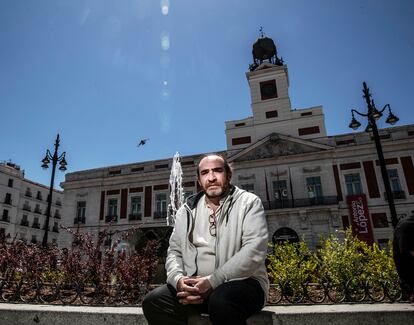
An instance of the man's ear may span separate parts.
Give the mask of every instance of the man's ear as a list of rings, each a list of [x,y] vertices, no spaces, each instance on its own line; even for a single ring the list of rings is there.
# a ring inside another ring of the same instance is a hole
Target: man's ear
[[[231,173],[227,173],[227,180],[229,184],[232,178],[232,173],[230,172]]]

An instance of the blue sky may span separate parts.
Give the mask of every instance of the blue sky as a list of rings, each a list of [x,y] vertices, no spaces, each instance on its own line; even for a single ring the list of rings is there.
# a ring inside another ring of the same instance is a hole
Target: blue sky
[[[11,160],[25,169],[27,178],[45,184],[49,183],[50,171],[43,171],[40,167],[46,148],[52,149],[57,132],[61,134],[61,149],[67,151],[68,172],[113,165],[173,157],[176,151],[183,155],[226,149],[224,121],[251,116],[249,90],[245,75],[252,60],[250,47],[259,36],[259,27],[263,26],[265,34],[273,39],[289,70],[291,99],[294,109],[323,105],[328,135],[349,133],[350,108],[366,109],[362,97],[362,81],[367,81],[378,108],[388,103],[400,118],[399,125],[414,123],[412,108],[414,88],[414,2],[409,0],[388,1],[382,0],[283,0],[169,0],[125,0],[119,1],[89,0],[67,0],[15,1],[0,0],[0,160]],[[137,148],[136,144],[140,138],[150,138],[145,146]],[[57,183],[64,180],[64,174],[57,172]]]

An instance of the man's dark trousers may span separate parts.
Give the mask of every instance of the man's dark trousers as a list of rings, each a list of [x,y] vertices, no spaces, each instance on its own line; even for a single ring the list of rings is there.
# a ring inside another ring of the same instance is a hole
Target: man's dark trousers
[[[187,319],[191,314],[198,313],[208,313],[213,324],[216,325],[245,325],[247,318],[261,310],[264,304],[264,294],[260,284],[255,280],[251,278],[243,280],[229,281],[217,287],[201,305],[183,305],[179,303],[176,294],[176,290],[170,285],[164,285],[153,290],[144,299],[142,305],[143,311],[149,325],[183,325],[187,324]]]

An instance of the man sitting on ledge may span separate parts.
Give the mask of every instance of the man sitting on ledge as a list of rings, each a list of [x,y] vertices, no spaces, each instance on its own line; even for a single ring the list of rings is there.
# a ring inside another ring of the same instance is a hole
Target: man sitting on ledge
[[[267,251],[268,233],[264,210],[260,199],[255,195],[230,184],[232,172],[227,160],[220,155],[210,154],[201,159],[197,169],[197,179],[203,191],[188,198],[187,202],[178,210],[174,229],[171,235],[166,263],[167,277],[167,284],[157,288],[149,293],[144,299],[142,306],[145,317],[150,325],[177,324],[187,324],[188,317],[195,313],[208,313],[213,324],[218,325],[246,324],[246,319],[261,310],[267,299],[269,284],[265,264],[265,259]]]

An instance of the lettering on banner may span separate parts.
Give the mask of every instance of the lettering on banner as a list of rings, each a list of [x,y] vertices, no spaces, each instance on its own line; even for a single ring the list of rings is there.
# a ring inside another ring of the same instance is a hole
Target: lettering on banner
[[[366,241],[367,243],[372,244],[374,240],[373,235],[371,223],[369,217],[368,207],[365,195],[361,194],[362,195],[347,196],[347,203],[349,208],[352,225],[352,230],[354,234],[362,240]]]
[[[357,200],[359,201],[352,201],[352,203],[353,219],[356,225],[358,225],[358,233],[363,234],[367,234],[368,232],[367,217],[366,219],[363,203],[361,199]]]

